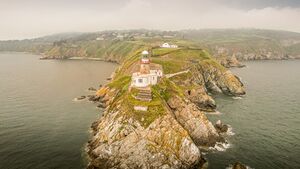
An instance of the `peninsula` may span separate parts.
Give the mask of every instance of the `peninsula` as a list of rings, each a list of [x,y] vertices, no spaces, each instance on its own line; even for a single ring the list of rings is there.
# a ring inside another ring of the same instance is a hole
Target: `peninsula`
[[[93,98],[94,101],[99,101],[105,109],[102,117],[92,124],[93,135],[87,146],[89,161],[88,168],[170,168],[189,168],[202,167],[205,161],[201,154],[201,150],[225,141],[221,134],[222,130],[218,130],[206,117],[205,111],[215,111],[216,103],[208,92],[216,92],[234,96],[240,96],[245,94],[244,86],[240,80],[216,60],[206,51],[192,45],[193,43],[189,41],[172,40],[174,47],[164,47],[159,45],[160,41],[144,42],[125,56],[119,67],[114,73],[110,82],[98,90]]]

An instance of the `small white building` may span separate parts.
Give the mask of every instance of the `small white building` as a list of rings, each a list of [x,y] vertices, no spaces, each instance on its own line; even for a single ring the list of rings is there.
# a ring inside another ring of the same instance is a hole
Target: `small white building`
[[[178,48],[178,46],[173,44],[165,43],[164,43],[159,47],[164,48]]]
[[[150,85],[154,85],[158,83],[160,78],[163,76],[162,68],[161,65],[150,63],[150,61],[148,57],[149,53],[147,51],[143,51],[142,53],[142,57],[140,61],[140,64],[137,65],[135,71],[132,75],[132,79],[131,86],[134,87],[146,87]]]
[[[97,37],[96,40],[99,41],[104,40],[104,38],[102,37]]]

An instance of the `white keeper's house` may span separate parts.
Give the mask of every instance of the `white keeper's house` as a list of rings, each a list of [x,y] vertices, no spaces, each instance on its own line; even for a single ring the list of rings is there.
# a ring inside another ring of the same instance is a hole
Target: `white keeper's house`
[[[164,43],[159,47],[164,48],[178,48],[178,46],[174,44]]]
[[[137,87],[141,88],[151,86],[149,85],[154,85],[158,83],[160,79],[163,75],[162,66],[158,64],[151,63],[149,57],[149,53],[148,51],[144,51],[142,52],[142,56],[140,62],[140,63],[135,66],[132,76],[132,80],[131,85],[133,87]]]

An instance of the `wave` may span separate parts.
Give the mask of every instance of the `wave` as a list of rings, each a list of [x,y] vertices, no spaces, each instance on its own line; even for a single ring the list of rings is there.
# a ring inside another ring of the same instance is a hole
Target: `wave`
[[[235,100],[239,100],[244,99],[242,97],[238,96],[233,96],[235,97],[231,97]]]
[[[222,114],[222,113],[216,110],[217,111],[211,112],[205,112],[205,114],[214,115],[218,115]]]
[[[228,124],[228,129],[226,133],[227,135],[232,136],[236,134],[233,132],[233,128],[229,125]]]
[[[214,147],[209,147],[210,150],[223,151],[227,151],[225,150],[231,147],[231,146],[232,145],[226,142],[225,143],[219,142],[217,142]]]

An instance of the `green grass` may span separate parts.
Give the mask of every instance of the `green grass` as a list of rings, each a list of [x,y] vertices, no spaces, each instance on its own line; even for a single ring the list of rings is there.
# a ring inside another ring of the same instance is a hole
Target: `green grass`
[[[163,78],[161,80],[157,85],[151,86],[152,92],[152,101],[141,101],[134,98],[138,95],[138,90],[133,88],[128,91],[131,80],[131,75],[129,74],[129,70],[140,58],[142,50],[148,49],[147,45],[145,45],[145,42],[136,41],[134,42],[113,42],[112,46],[105,50],[109,55],[123,55],[124,59],[120,67],[115,73],[114,80],[107,85],[111,88],[114,88],[117,93],[111,104],[110,109],[113,110],[119,105],[121,105],[120,114],[125,118],[132,118],[138,121],[142,126],[146,128],[154,121],[158,118],[166,114],[165,103],[172,97],[177,96],[184,98],[186,88],[177,85],[172,81],[182,81],[192,77],[192,73],[186,73],[175,77],[171,79]],[[164,74],[175,73],[187,69],[194,65],[201,64],[205,67],[207,65],[212,65],[219,69],[226,69],[212,59],[209,53],[204,50],[197,48],[188,48],[174,49],[159,48],[153,49],[152,53],[157,56],[150,58],[152,62],[162,65]],[[134,106],[148,106],[148,111],[138,111],[134,110]],[[188,86],[192,88],[194,86]]]
[[[163,71],[165,74],[174,73],[181,71],[183,66],[183,62],[171,60],[169,59],[159,59],[153,58],[152,61],[154,63],[162,65],[163,69]]]
[[[155,57],[165,55],[169,53],[171,53],[180,49],[177,48],[156,48],[152,50],[152,56]]]
[[[114,88],[121,89],[125,86],[126,86],[130,83],[131,79],[131,76],[124,76],[119,78],[115,80],[114,80],[110,83],[107,85],[111,88]]]
[[[151,101],[141,101],[134,98],[133,95],[136,95],[138,91],[136,90],[130,90],[132,91],[128,93],[126,97],[126,101],[125,102],[131,111],[128,112],[133,118],[139,121],[142,126],[146,128],[155,120],[161,116],[165,114],[165,110],[163,106],[162,101],[159,95],[156,95],[158,94],[154,92],[152,93],[152,97],[153,97]],[[145,111],[138,111],[134,110],[134,106],[147,106],[149,110]]]
[[[184,97],[184,93],[175,83],[170,80],[166,78],[163,78],[157,85],[153,86],[152,85],[153,93],[155,93],[167,102],[172,96],[176,96],[175,95],[183,98]]]

